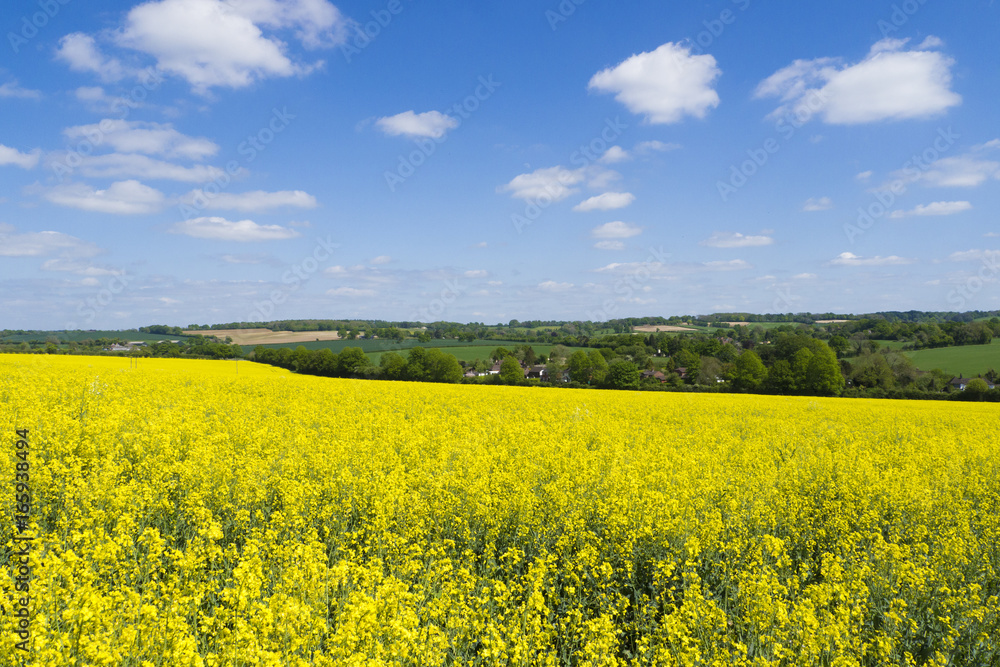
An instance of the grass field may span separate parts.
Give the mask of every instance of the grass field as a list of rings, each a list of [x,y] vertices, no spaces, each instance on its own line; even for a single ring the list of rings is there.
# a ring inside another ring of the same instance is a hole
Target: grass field
[[[0,550],[0,664],[61,665],[152,665],[399,666],[745,667],[926,665],[970,667],[1000,663],[1000,440],[987,436],[1000,426],[995,404],[515,388],[340,380],[301,376],[250,363],[156,360],[130,368],[122,359],[0,354],[0,429],[5,450],[7,511],[0,513],[6,548]],[[28,636],[24,655],[16,646],[15,622]],[[14,592],[23,566],[31,592]]]
[[[918,369],[928,371],[938,368],[949,373],[966,377],[975,377],[990,370],[1000,370],[1000,339],[996,339],[989,345],[971,345],[904,352],[905,355],[912,359]]]

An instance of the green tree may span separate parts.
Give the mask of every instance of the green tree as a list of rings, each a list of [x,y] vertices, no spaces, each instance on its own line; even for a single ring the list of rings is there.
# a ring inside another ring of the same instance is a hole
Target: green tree
[[[502,363],[499,375],[501,382],[508,384],[516,384],[524,380],[524,373],[517,359],[513,356],[506,356]]]
[[[768,372],[759,356],[754,351],[745,351],[736,359],[731,376],[732,386],[736,391],[745,392],[752,392],[758,390],[767,378]]]
[[[381,375],[385,380],[401,380],[405,378],[407,362],[399,353],[389,351],[383,354],[379,364]]]
[[[639,388],[640,376],[640,371],[638,366],[634,362],[622,359],[614,360],[608,367],[605,384],[609,388],[619,390],[635,390]]]
[[[461,381],[463,374],[462,368],[454,355],[446,353],[437,347],[427,350],[424,361],[427,372],[427,379],[432,382],[449,383],[457,383]]]
[[[974,378],[967,383],[964,393],[976,400],[982,400],[982,398],[989,390],[988,382],[981,378]]]
[[[822,344],[816,348],[809,362],[806,373],[806,386],[807,390],[818,395],[827,396],[838,396],[843,389],[845,381],[834,351],[828,345]]]
[[[567,362],[567,367],[572,381],[585,384],[590,382],[593,371],[593,365],[586,352],[578,350],[571,354]]]
[[[588,355],[592,367],[591,376],[591,381],[594,385],[603,383],[609,369],[609,365],[603,354],[598,351],[591,351]]]
[[[345,348],[338,356],[338,374],[342,377],[352,377],[364,375],[372,364],[361,348]]]

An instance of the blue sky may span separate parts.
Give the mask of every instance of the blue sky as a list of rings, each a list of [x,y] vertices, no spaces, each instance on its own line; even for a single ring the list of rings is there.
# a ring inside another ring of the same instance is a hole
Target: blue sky
[[[1000,309],[1000,129],[996,107],[1000,92],[995,46],[1000,10],[992,0],[816,3],[726,0],[692,3],[565,1],[523,2],[260,0],[12,0],[4,8],[0,54],[0,328],[106,328],[300,318],[344,318],[505,322],[511,319],[591,319],[736,311],[759,312]]]

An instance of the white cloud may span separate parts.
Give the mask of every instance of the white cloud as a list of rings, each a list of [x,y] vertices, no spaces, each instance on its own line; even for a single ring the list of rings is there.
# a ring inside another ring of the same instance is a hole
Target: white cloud
[[[595,244],[594,247],[597,249],[611,251],[620,251],[625,249],[625,244],[621,241],[602,241]]]
[[[84,184],[69,184],[57,186],[44,191],[43,196],[50,202],[58,205],[87,211],[123,215],[134,215],[155,213],[162,209],[165,202],[164,194],[135,180],[113,182],[106,190],[96,190],[92,187]]]
[[[995,264],[998,261],[1000,261],[1000,251],[996,250],[971,250],[967,251],[956,252],[949,255],[948,260],[955,262],[980,262],[987,261]]]
[[[0,85],[0,98],[33,99],[41,99],[41,92],[37,90],[26,89],[20,86],[16,80]]]
[[[471,279],[479,279],[484,278],[488,276],[488,272],[484,270],[469,270],[464,273],[464,276]]]
[[[907,40],[889,40],[877,42],[866,58],[856,64],[844,65],[840,59],[824,58],[813,60],[798,60],[772,75],[758,86],[755,94],[757,98],[778,97],[782,103],[770,116],[779,117],[795,114],[802,119],[818,113],[827,124],[846,125],[939,116],[961,102],[961,97],[950,89],[953,60],[932,49],[940,45],[933,40],[927,40],[914,50],[904,51]]]
[[[195,165],[188,167],[152,158],[147,155],[112,153],[104,155],[83,157],[77,171],[82,175],[89,178],[138,178],[146,180],[168,180],[193,183],[205,183],[213,181],[225,174],[220,168],[204,165]],[[60,162],[64,156],[53,156],[56,162]]]
[[[563,200],[577,192],[574,186],[579,184],[585,180],[585,169],[569,170],[559,166],[535,170],[528,174],[522,174],[514,178],[507,184],[498,188],[498,192],[509,192],[512,197],[527,200],[549,200],[556,202]]]
[[[619,146],[613,146],[608,149],[600,159],[600,161],[606,164],[612,164],[625,161],[631,158],[628,152]]]
[[[1000,238],[1000,233],[996,232],[987,232],[984,236],[984,237],[989,238]]]
[[[342,287],[328,290],[326,294],[330,296],[336,296],[356,298],[363,297],[373,297],[377,294],[374,290],[368,289],[360,289],[349,287]]]
[[[865,266],[869,267],[876,266],[887,266],[912,264],[913,260],[908,259],[893,255],[894,256],[884,257],[879,256],[868,258],[861,257],[850,252],[844,252],[830,262],[831,265],[838,266]]]
[[[807,200],[803,207],[803,211],[808,212],[816,212],[829,210],[833,208],[833,203],[831,198],[827,197],[823,197],[819,198],[811,198]]]
[[[538,286],[539,290],[547,292],[566,292],[574,287],[573,283],[550,281],[541,282]]]
[[[139,153],[151,155],[158,155],[170,158],[183,158],[199,160],[215,155],[219,149],[218,145],[206,138],[199,138],[187,136],[174,129],[171,124],[163,124],[151,122],[128,121],[119,119],[104,119],[100,123],[70,127],[64,130],[64,135],[72,141],[88,140],[97,145],[107,144],[115,151],[122,153]]]
[[[818,274],[808,273],[801,273],[793,276],[793,280],[814,280],[818,278]]]
[[[294,230],[276,225],[261,225],[250,220],[246,220],[235,222],[219,217],[200,217],[175,224],[171,229],[172,232],[202,239],[241,242],[253,242],[283,240],[299,237],[299,233]]]
[[[755,268],[751,264],[743,260],[737,259],[736,260],[722,261],[715,261],[705,262],[704,265],[707,269],[715,271],[728,271],[747,270]]]
[[[58,272],[67,272],[93,279],[106,276],[121,275],[123,272],[119,270],[102,267],[94,266],[87,262],[76,260],[59,258],[61,259],[51,259],[44,262],[40,268],[45,271]],[[91,285],[91,280],[86,282]]]
[[[185,197],[185,202],[202,209],[213,210],[234,210],[244,212],[260,212],[283,207],[316,208],[318,204],[315,197],[303,191],[279,191],[275,192],[255,191],[240,193],[227,193],[207,194],[200,190],[194,190]],[[308,223],[289,223],[293,226],[308,226]]]
[[[380,256],[373,258],[370,262],[370,264],[378,266],[378,265],[382,265],[390,263],[393,259],[389,256],[382,255],[384,256]]]
[[[898,210],[891,213],[890,218],[899,219],[910,217],[935,216],[945,216],[952,215],[969,210],[973,208],[970,202],[966,201],[952,201],[950,202],[942,201],[924,205],[918,205],[914,209],[907,211]]]
[[[12,165],[25,169],[33,169],[38,163],[41,157],[41,151],[36,149],[29,153],[23,153],[13,148],[0,144],[0,166]]]
[[[765,246],[773,244],[773,238],[763,235],[757,235],[749,236],[733,232],[713,232],[712,236],[698,245],[717,248],[734,248],[757,247]]]
[[[922,172],[915,169],[901,170],[894,173],[893,177],[908,183],[916,182],[933,187],[976,187],[990,179],[1000,179],[1000,162],[985,160],[967,154],[958,156],[939,159]]]
[[[79,32],[66,35],[60,40],[56,55],[58,59],[67,63],[72,70],[76,71],[96,73],[103,81],[118,81],[126,76],[126,69],[118,59],[105,57],[100,51],[93,37]]]
[[[649,122],[656,124],[670,124],[679,122],[686,116],[702,118],[721,101],[712,85],[721,74],[713,55],[692,55],[690,48],[669,42],[654,50],[634,55],[613,68],[606,69],[594,75],[589,83],[589,89],[616,94],[616,99],[634,113],[645,115]]]
[[[14,228],[8,225],[0,225],[0,256],[11,257],[40,257],[58,254],[68,257],[91,257],[102,253],[101,249],[94,244],[66,234],[52,231],[32,232],[16,234]]]
[[[639,143],[635,148],[636,152],[643,154],[647,154],[651,152],[667,152],[680,149],[681,145],[674,143],[666,143],[656,140],[652,140]]]
[[[275,35],[266,36],[262,29],[292,30],[295,37],[307,48],[330,48],[346,41],[348,25],[335,6],[324,0],[242,0],[236,4],[216,0],[154,0],[138,5],[129,11],[124,26],[115,35],[117,45],[145,53],[155,58],[160,69],[184,78],[196,92],[204,93],[215,86],[241,88],[268,77],[285,77],[306,74],[323,63],[305,65],[293,62],[287,54],[287,43]]]
[[[384,117],[377,120],[376,124],[386,135],[391,136],[426,137],[440,139],[450,130],[459,126],[459,120],[436,111],[431,111],[419,114],[411,110],[389,117]]]
[[[628,206],[634,202],[635,198],[633,194],[629,193],[609,192],[588,199],[574,207],[573,210],[579,212],[588,212],[597,210],[604,211],[620,209]]]
[[[614,221],[597,227],[592,230],[591,235],[593,238],[604,239],[623,239],[635,237],[642,233],[642,228],[622,221]]]

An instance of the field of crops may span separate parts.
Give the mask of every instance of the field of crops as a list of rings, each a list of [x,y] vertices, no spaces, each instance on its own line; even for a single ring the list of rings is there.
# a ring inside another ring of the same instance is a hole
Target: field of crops
[[[0,665],[25,657],[31,665],[755,665],[990,665],[1000,661],[1000,411],[994,404],[904,402],[386,383],[301,377],[248,363],[150,360],[133,369],[125,359],[1,355],[0,420],[3,549],[0,553]],[[27,429],[28,449],[18,449],[16,429]]]
[[[967,377],[974,377],[992,370],[1000,371],[1000,338],[987,345],[969,345],[912,351],[904,353],[911,358],[916,366],[922,370],[931,370],[938,368],[950,373]]]

